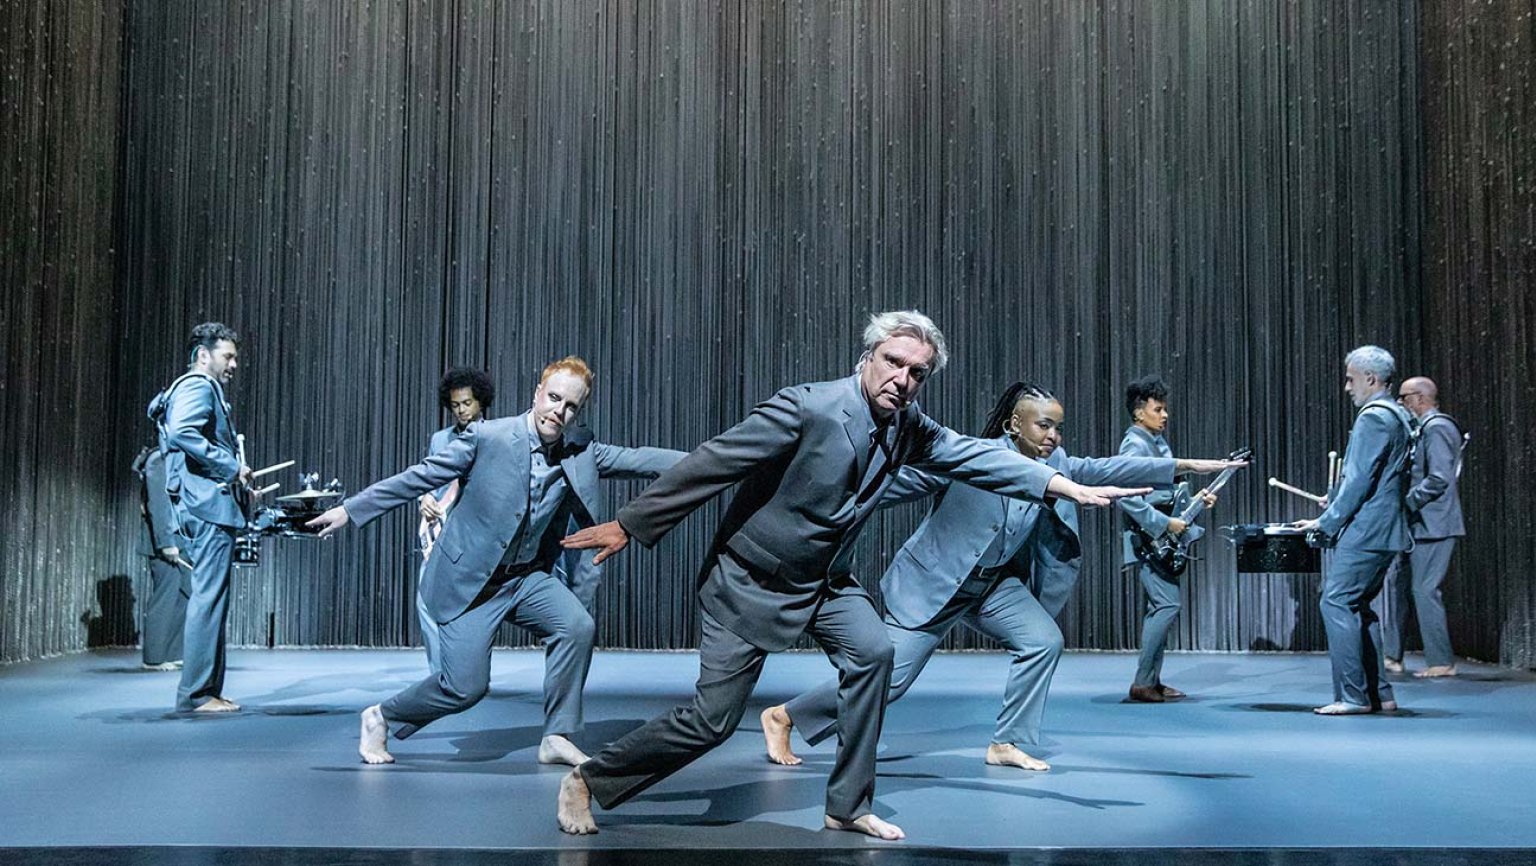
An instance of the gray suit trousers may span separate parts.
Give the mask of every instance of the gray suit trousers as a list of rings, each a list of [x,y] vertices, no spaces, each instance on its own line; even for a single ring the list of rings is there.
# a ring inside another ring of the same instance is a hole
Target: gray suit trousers
[[[1401,660],[1403,656],[1403,634],[1407,627],[1410,596],[1416,613],[1424,648],[1426,664],[1430,666],[1451,666],[1454,659],[1441,590],[1457,538],[1416,540],[1414,549],[1396,557],[1386,579],[1385,595],[1389,604],[1382,628],[1384,653],[1388,658]]]
[[[1324,623],[1332,672],[1334,700],[1361,706],[1379,707],[1382,702],[1393,700],[1392,685],[1386,680],[1379,619],[1370,604],[1381,591],[1387,570],[1396,553],[1340,548],[1334,554],[1325,574],[1320,602],[1320,610]]]
[[[739,723],[768,653],[727,629],[706,611],[701,610],[700,673],[693,701],[656,718],[612,744],[578,768],[596,801],[604,808],[614,808],[705,754],[731,736]],[[859,595],[834,595],[825,599],[806,629],[828,654],[841,675],[836,697],[844,719],[839,749],[828,784],[826,814],[838,820],[852,820],[870,812],[874,793],[876,751],[883,719],[892,661],[892,646],[869,598]],[[743,568],[727,554],[721,556],[716,568]]]
[[[895,650],[888,702],[899,700],[915,681],[942,640],[956,624],[962,623],[1002,643],[1013,656],[992,742],[1038,745],[1049,687],[1064,644],[1058,625],[1017,577],[1006,577],[996,583],[982,572],[973,572],[933,621],[917,629],[907,629],[887,617],[885,624]],[[786,703],[786,710],[801,736],[813,746],[838,731],[837,680],[830,680]]]
[[[156,556],[149,556],[147,560],[150,573],[150,586],[142,617],[141,641],[143,662],[148,666],[183,660],[184,635],[187,607],[191,592],[190,571]]]
[[[225,672],[225,643],[231,567],[235,536],[234,530],[187,515],[178,533],[184,541],[181,547],[192,565],[190,597],[187,604],[183,639],[184,663],[177,695],[176,710],[191,711],[211,699],[222,695]]]
[[[415,604],[421,631],[422,642],[426,652],[430,673],[435,674],[440,673],[442,669],[440,657],[440,627],[428,610],[425,599],[420,590],[418,582],[418,588],[415,598]]]
[[[382,715],[389,721],[405,723],[413,730],[440,718],[469,709],[483,698],[489,687],[491,651],[496,631],[504,619],[543,637],[546,655],[544,686],[544,735],[576,733],[583,727],[582,694],[590,665],[595,629],[592,617],[563,583],[547,572],[535,572],[508,581],[455,619],[440,625],[438,638],[439,670],[381,704]]]
[[[1148,565],[1139,562],[1131,567],[1136,573],[1147,598],[1142,627],[1140,651],[1133,686],[1155,686],[1161,683],[1161,673],[1168,636],[1181,609],[1180,583],[1162,578]]]

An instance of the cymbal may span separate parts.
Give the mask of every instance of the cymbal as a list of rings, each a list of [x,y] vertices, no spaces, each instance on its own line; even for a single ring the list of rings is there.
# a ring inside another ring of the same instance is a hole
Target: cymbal
[[[343,497],[341,492],[307,489],[298,493],[277,497],[275,501],[282,502],[290,501],[297,502]]]

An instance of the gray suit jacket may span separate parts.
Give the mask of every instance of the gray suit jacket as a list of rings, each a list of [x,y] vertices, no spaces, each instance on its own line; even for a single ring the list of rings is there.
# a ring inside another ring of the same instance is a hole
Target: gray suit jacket
[[[1407,413],[1382,391],[1357,412],[1345,451],[1341,476],[1329,495],[1329,505],[1319,519],[1319,529],[1337,540],[1338,548],[1382,552],[1400,552],[1411,547],[1404,503],[1410,423]]]
[[[932,621],[973,571],[1004,528],[1007,500],[998,494],[905,468],[881,504],[932,494],[935,498],[926,518],[897,553],[881,580],[881,593],[890,617],[905,628],[916,629]],[[1053,616],[1063,607],[1077,578],[1081,556],[1077,504],[1054,497],[1049,506],[1030,504],[1020,535],[1031,549],[1028,568],[1020,569],[1017,555],[998,569],[1027,581],[1048,612]],[[1043,464],[1078,482],[1091,485],[1123,485],[1172,484],[1175,460],[1160,458],[1072,458],[1059,446]],[[999,447],[1017,453],[1006,435],[992,441]]]
[[[1462,439],[1461,431],[1451,417],[1435,409],[1420,419],[1420,436],[1411,471],[1410,488],[1405,498],[1413,538],[1429,540],[1465,536],[1465,526],[1459,498],[1457,468],[1461,457]]]
[[[1041,499],[1055,471],[992,443],[963,436],[928,419],[915,404],[898,413],[886,433],[890,454],[870,447],[874,423],[856,375],[845,379],[788,387],[756,407],[745,420],[700,446],[619,511],[617,518],[629,534],[646,546],[653,545],[697,507],[737,483],[741,485],[726,511],[701,574],[700,600],[703,608],[728,629],[763,650],[786,649],[803,632],[826,594],[864,594],[850,574],[853,542],[902,466],[911,466],[1011,496]],[[713,567],[716,560],[726,550],[749,570]]]
[[[1188,497],[1188,485],[1183,481],[1168,488],[1156,490],[1142,497],[1128,497],[1117,500],[1117,505],[1128,519],[1154,537],[1166,532],[1171,516],[1158,508],[1167,509]],[[1154,435],[1138,425],[1133,424],[1126,431],[1118,452],[1120,456],[1172,458],[1172,450],[1164,437]],[[1122,565],[1131,565],[1140,562],[1133,551],[1131,531],[1123,532]],[[1203,530],[1192,526],[1185,532],[1193,533],[1185,537],[1191,540],[1199,538]]]
[[[142,449],[132,467],[140,481],[141,507],[144,529],[140,537],[139,553],[146,556],[157,556],[159,550],[167,548],[179,548],[181,543],[176,535],[177,526],[173,509],[166,489],[166,470],[164,456],[156,445]]]
[[[245,516],[233,492],[240,470],[237,433],[221,386],[213,377],[190,372],[181,376],[150,402],[147,415],[157,423],[161,448],[166,460],[166,491],[180,521],[185,513],[221,526],[239,529],[246,525]]]
[[[350,518],[362,526],[400,505],[414,502],[420,495],[458,478],[461,486],[455,506],[422,573],[420,590],[429,613],[439,622],[449,622],[464,612],[485,584],[510,544],[519,543],[522,524],[529,507],[530,436],[525,415],[477,422],[424,461],[363,490],[343,503]],[[600,478],[652,478],[684,456],[682,452],[656,448],[626,448],[595,442],[579,445],[568,442],[560,462],[565,478],[573,517],[581,526],[593,525],[601,512],[596,480]],[[565,527],[551,526],[549,531],[560,531]],[[542,564],[552,569],[555,562]]]

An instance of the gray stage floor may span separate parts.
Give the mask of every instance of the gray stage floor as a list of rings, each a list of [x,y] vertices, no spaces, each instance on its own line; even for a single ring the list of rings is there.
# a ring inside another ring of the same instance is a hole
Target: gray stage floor
[[[772,657],[745,724],[726,745],[627,805],[598,817],[603,833],[583,839],[565,837],[555,828],[553,802],[562,770],[536,765],[542,656],[532,651],[497,651],[491,696],[470,712],[444,720],[394,747],[399,764],[368,768],[355,755],[357,709],[387,696],[425,672],[419,651],[233,651],[227,693],[247,710],[224,718],[167,717],[177,675],[140,672],[134,652],[98,652],[0,669],[0,847],[122,845],[541,848],[836,848],[884,844],[819,829],[831,744],[803,750],[806,766],[786,769],[765,763],[756,710],[832,673],[823,656],[803,653]],[[1007,665],[999,654],[940,655],[887,718],[876,811],[906,827],[912,844],[960,849],[1206,847],[1536,847],[1536,678],[1468,663],[1459,679],[1428,682],[1399,678],[1400,715],[1324,719],[1307,711],[1328,698],[1328,661],[1321,655],[1170,655],[1164,678],[1195,696],[1180,704],[1136,705],[1121,702],[1134,659],[1122,654],[1067,654],[1056,678],[1042,755],[1055,765],[1047,775],[989,767],[982,762]],[[592,665],[584,746],[595,747],[690,695],[697,659],[691,654],[600,652]]]

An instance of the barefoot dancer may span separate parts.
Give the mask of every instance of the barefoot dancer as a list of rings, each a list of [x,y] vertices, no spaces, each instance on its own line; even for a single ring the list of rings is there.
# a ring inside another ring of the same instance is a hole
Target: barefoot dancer
[[[1047,493],[1100,504],[1128,491],[1086,488],[1032,460],[939,426],[911,403],[926,378],[945,364],[943,336],[926,316],[905,310],[873,316],[864,336],[864,352],[856,374],[840,380],[788,387],[757,407],[739,424],[705,443],[619,512],[616,521],[576,533],[565,541],[572,548],[601,548],[600,559],[624,549],[631,535],[649,547],[705,502],[739,482],[704,567],[700,593],[702,628],[698,689],[693,701],[651,721],[580,765],[562,783],[556,811],[562,831],[578,834],[597,832],[589,800],[611,809],[676,771],[727,739],[737,726],[767,654],[786,649],[807,632],[827,651],[840,671],[841,746],[828,784],[825,825],[888,839],[903,838],[901,829],[872,815],[875,757],[892,660],[892,645],[868,597],[850,573],[853,541],[901,466],[911,465],[1015,497],[1043,498]]]
[[[501,622],[508,619],[545,639],[547,656],[544,689],[545,727],[537,758],[542,763],[578,764],[587,758],[568,738],[582,727],[582,692],[591,660],[594,624],[589,612],[553,571],[563,551],[558,541],[572,518],[589,525],[599,511],[598,478],[651,478],[683,457],[681,452],[652,448],[625,448],[594,442],[586,435],[565,435],[590,393],[591,371],[575,356],[550,364],[543,372],[529,411],[516,417],[476,422],[425,461],[372,486],[310,522],[328,536],[353,521],[362,525],[451,481],[460,481],[460,496],[423,571],[422,591],[429,612],[438,624],[438,671],[362,714],[359,753],[370,764],[394,762],[385,745],[389,722],[405,723],[411,730],[476,705],[488,689],[492,641]]]
[[[1062,636],[1054,620],[1076,581],[1080,557],[1075,504],[1059,499],[1051,509],[905,468],[881,501],[883,505],[935,496],[927,517],[893,559],[880,584],[887,611],[885,625],[896,650],[888,701],[901,699],[947,634],[960,622],[1002,643],[1013,654],[1002,707],[985,762],[1044,772],[1050,765],[1019,748],[1038,744],[1046,699],[1062,646]],[[1144,458],[1093,459],[1068,456],[1061,446],[1064,411],[1060,402],[1040,386],[1017,382],[1001,395],[981,435],[1080,482],[1092,484],[1171,484],[1175,471],[1212,472],[1225,467],[1226,462]],[[790,732],[794,727],[813,745],[838,732],[837,683],[835,679],[761,714],[769,757],[778,764],[799,765],[791,749]]]

